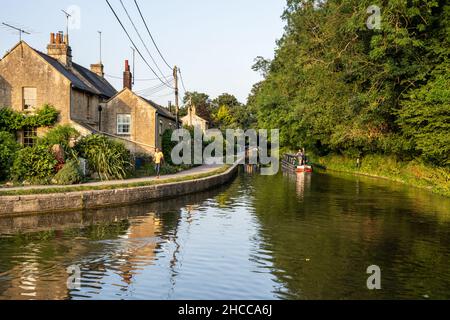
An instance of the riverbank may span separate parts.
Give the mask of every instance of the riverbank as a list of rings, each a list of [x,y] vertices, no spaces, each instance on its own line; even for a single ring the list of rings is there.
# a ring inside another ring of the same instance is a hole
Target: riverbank
[[[335,155],[319,158],[314,158],[314,162],[329,170],[356,174],[387,179],[412,186],[426,189],[440,195],[450,197],[450,170],[444,168],[429,166],[417,161],[405,162],[398,161],[392,157],[375,155],[367,156],[362,159],[358,169],[355,159]]]
[[[119,180],[101,181],[70,185],[55,185],[8,187],[0,188],[0,196],[14,196],[38,194],[63,193],[84,191],[107,190],[121,188],[140,187],[159,184],[179,182],[207,177],[225,172],[230,167],[219,165],[204,165],[174,174],[162,176],[159,180],[155,177],[148,177]]]
[[[147,178],[146,180],[133,182],[127,181],[103,183],[99,185],[85,185],[55,188],[40,188],[4,191],[0,196],[0,216],[67,211],[102,208],[163,199],[203,191],[226,183],[233,179],[238,169],[238,165],[231,166],[205,166],[197,168],[197,172],[203,168],[205,172],[194,174],[184,173],[161,179]],[[27,195],[17,195],[23,192]]]

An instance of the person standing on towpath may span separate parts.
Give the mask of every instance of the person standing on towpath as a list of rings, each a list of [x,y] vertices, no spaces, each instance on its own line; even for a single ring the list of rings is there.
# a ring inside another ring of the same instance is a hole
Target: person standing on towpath
[[[164,155],[159,148],[156,148],[156,151],[154,157],[155,165],[155,169],[157,177],[158,180],[160,177],[161,166],[164,161]]]

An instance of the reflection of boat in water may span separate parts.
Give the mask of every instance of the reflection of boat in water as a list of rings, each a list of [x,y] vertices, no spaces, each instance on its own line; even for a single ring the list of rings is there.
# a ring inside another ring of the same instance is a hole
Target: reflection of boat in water
[[[313,170],[312,166],[308,165],[303,165],[301,166],[297,166],[296,171],[298,173],[312,173],[313,171]]]
[[[310,189],[311,185],[311,177],[313,176],[308,173],[304,172],[300,172],[296,174],[296,188],[297,194],[299,198],[303,199],[305,195],[305,192]]]

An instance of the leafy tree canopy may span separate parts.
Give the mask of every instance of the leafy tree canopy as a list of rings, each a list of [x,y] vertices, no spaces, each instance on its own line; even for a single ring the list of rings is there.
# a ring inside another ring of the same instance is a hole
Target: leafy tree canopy
[[[258,127],[267,129],[278,128],[281,132],[281,143],[285,148],[296,149],[301,146],[306,147],[320,155],[332,152],[357,156],[376,153],[397,155],[403,158],[421,157],[440,165],[448,165],[450,151],[449,136],[449,102],[450,4],[444,0],[431,0],[417,1],[395,0],[376,1],[368,0],[331,0],[323,1],[301,0],[288,0],[283,17],[286,23],[284,36],[278,41],[274,61],[257,58],[254,69],[263,73],[266,79],[254,87],[249,99],[247,108],[255,113]],[[381,9],[381,29],[370,30],[366,25],[369,15],[366,8],[376,3]]]

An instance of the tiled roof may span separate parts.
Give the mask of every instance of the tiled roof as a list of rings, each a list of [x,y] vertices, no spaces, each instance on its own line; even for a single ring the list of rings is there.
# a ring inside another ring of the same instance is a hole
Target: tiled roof
[[[170,112],[165,108],[148,99],[141,97],[141,98],[147,102],[153,107],[157,110],[158,114],[159,114],[165,117],[173,120],[176,121],[176,117]]]
[[[45,60],[57,70],[67,78],[71,81],[73,86],[78,89],[84,91],[109,98],[115,95],[117,91],[107,80],[99,76],[95,73],[73,62],[71,68],[67,68],[64,66],[57,60],[37,50],[32,49],[37,53]]]

